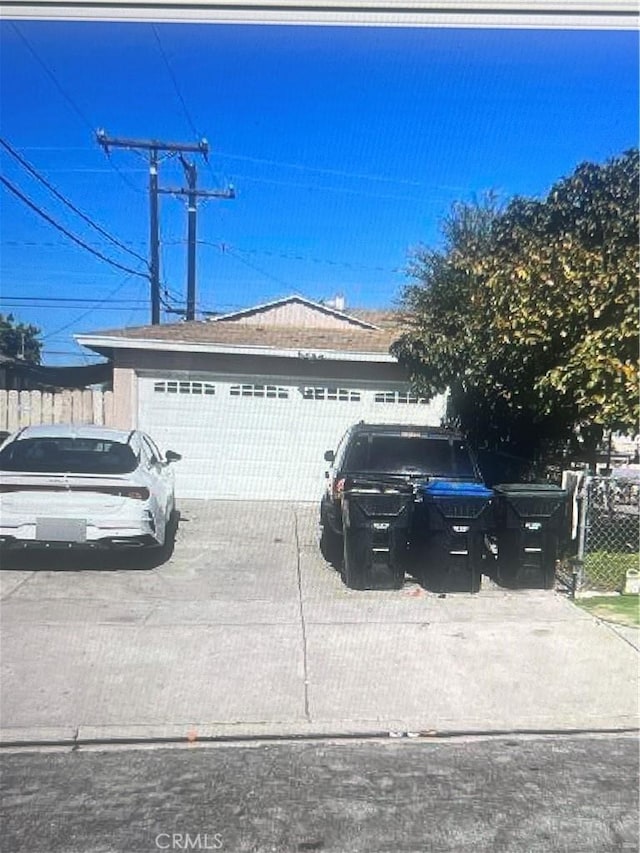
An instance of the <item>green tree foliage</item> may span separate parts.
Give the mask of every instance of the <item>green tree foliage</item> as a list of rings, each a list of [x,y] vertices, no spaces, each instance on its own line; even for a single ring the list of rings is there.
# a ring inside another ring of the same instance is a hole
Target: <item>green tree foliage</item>
[[[444,225],[444,247],[437,251],[421,248],[414,253],[410,270],[413,281],[404,289],[405,332],[392,349],[422,393],[433,394],[450,388],[450,415],[478,444],[495,449],[504,448],[532,459],[568,443],[591,451],[606,430],[637,432],[639,415],[638,398],[639,160],[637,149],[603,164],[584,163],[569,177],[558,182],[543,201],[516,197],[502,210],[491,197],[478,204],[456,204]]]
[[[6,315],[0,314],[0,354],[14,358],[22,358],[26,362],[32,364],[40,364],[42,343],[38,340],[40,329],[33,325],[16,322],[12,314]]]

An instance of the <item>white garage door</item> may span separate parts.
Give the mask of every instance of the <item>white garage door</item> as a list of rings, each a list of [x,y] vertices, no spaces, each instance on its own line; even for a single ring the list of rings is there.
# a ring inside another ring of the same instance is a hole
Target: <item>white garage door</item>
[[[175,465],[177,496],[193,498],[318,500],[322,493],[325,469],[324,450],[335,447],[345,430],[358,420],[439,425],[445,403],[441,397],[427,404],[408,392],[406,386],[386,383],[364,387],[330,381],[313,380],[313,384],[301,384],[300,380],[205,375],[138,377],[138,426],[152,435],[161,447],[179,452],[183,458]]]

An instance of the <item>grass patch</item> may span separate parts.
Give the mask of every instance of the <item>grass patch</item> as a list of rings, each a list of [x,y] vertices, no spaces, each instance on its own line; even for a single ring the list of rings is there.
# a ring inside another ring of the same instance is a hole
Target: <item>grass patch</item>
[[[576,598],[575,603],[595,616],[609,622],[640,627],[640,595],[620,595],[618,596],[597,596],[585,598]]]
[[[639,553],[622,552],[599,550],[585,555],[584,568],[586,585],[593,588],[604,591],[621,591],[625,585],[626,574],[628,570],[639,568]]]

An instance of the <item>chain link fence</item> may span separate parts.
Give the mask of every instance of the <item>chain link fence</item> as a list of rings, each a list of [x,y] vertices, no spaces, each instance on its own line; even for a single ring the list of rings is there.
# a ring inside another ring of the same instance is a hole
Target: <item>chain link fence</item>
[[[591,590],[606,592],[624,590],[628,570],[638,571],[640,558],[640,479],[629,479],[617,476],[585,476],[577,484],[572,508],[575,555],[572,561],[575,566],[575,588],[581,591]]]

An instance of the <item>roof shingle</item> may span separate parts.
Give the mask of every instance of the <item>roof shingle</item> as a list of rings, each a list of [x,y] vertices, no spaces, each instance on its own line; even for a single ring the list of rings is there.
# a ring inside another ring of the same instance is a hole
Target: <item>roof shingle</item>
[[[372,353],[388,353],[390,345],[401,335],[400,315],[391,311],[350,311],[352,315],[375,325],[377,329],[368,329],[346,324],[344,328],[323,328],[283,326],[268,324],[247,325],[231,321],[219,320],[215,322],[196,321],[122,328],[89,333],[85,337],[94,336],[157,342],[161,350],[162,343],[207,344],[234,347],[271,347],[275,349],[303,349]]]

